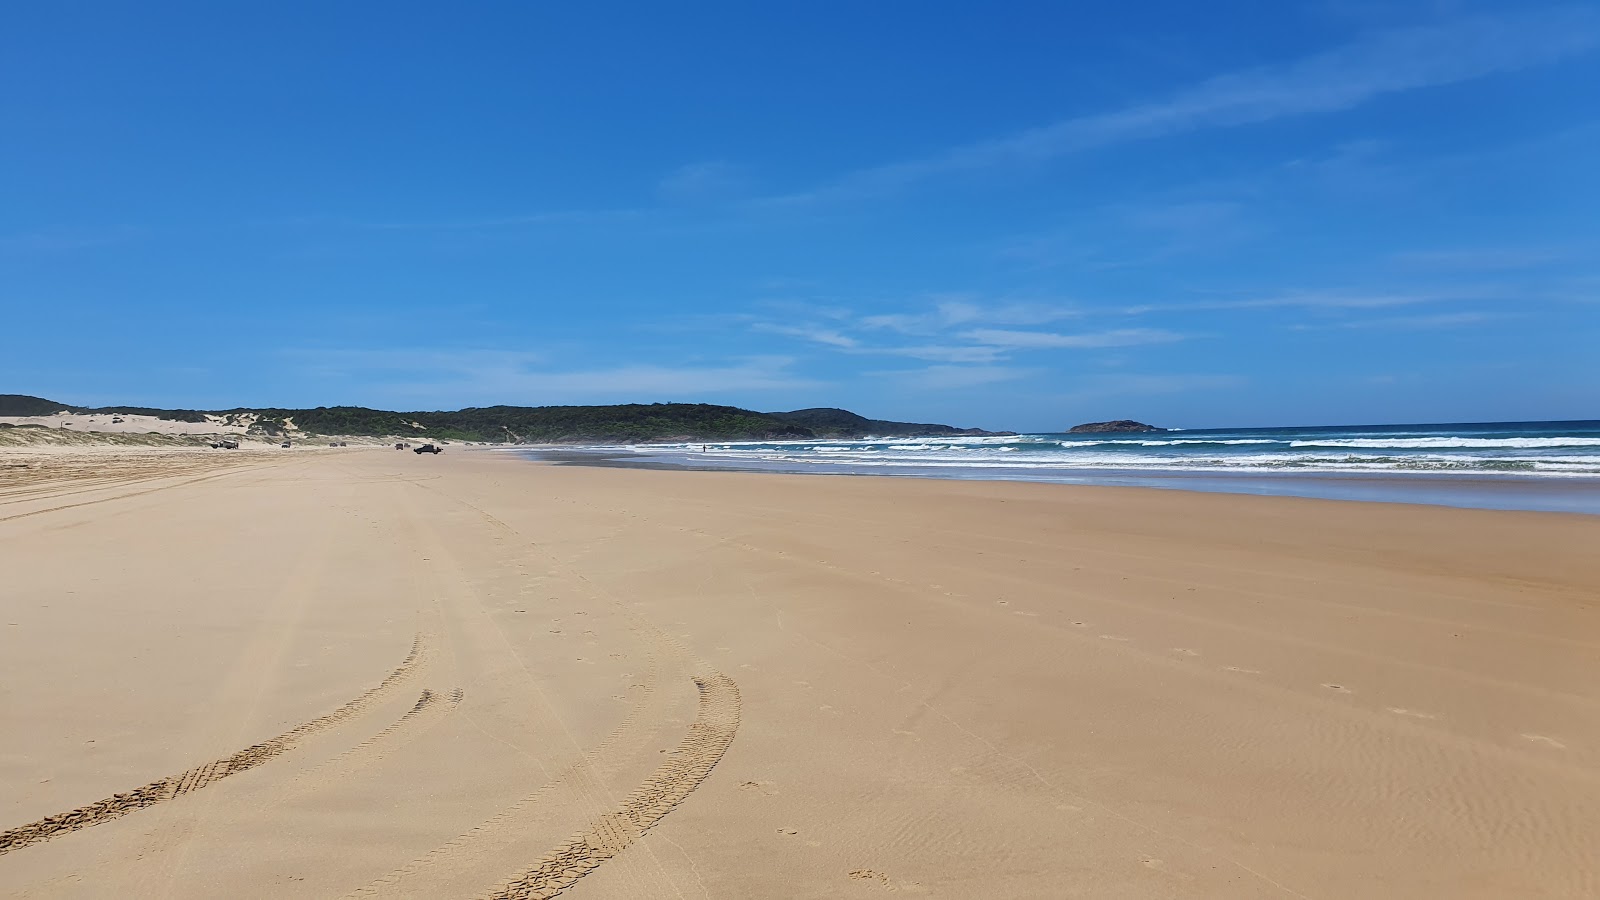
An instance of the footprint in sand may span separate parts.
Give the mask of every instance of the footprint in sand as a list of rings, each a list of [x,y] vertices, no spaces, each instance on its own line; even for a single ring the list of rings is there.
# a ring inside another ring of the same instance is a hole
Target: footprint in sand
[[[1339,684],[1329,683],[1324,683],[1320,686],[1333,691],[1343,693],[1353,693],[1353,691],[1349,688]]]
[[[1170,877],[1175,877],[1182,881],[1193,881],[1194,877],[1185,873],[1172,871],[1168,868],[1164,860],[1157,858],[1149,857],[1141,858],[1141,863],[1147,868],[1164,873]]]
[[[1179,647],[1173,647],[1173,651],[1180,654],[1188,656],[1200,656],[1200,651],[1191,648]]]
[[[928,892],[921,884],[916,882],[894,881],[886,874],[869,869],[857,869],[849,872],[848,877],[857,880],[875,883],[891,893],[901,893],[924,894]]]
[[[1558,740],[1547,736],[1534,734],[1524,733],[1521,737],[1532,742],[1555,749],[1566,749],[1566,745]]]
[[[1087,623],[1080,621],[1075,621],[1070,624],[1076,627],[1087,627]]]

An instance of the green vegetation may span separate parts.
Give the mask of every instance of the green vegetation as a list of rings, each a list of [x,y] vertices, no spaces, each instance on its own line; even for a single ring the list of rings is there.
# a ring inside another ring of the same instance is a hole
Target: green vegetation
[[[902,423],[868,419],[843,409],[819,408],[767,414],[735,407],[706,404],[659,403],[600,406],[488,407],[450,411],[396,412],[346,406],[308,409],[242,408],[209,412],[231,423],[241,423],[246,415],[256,417],[249,433],[275,437],[288,433],[290,423],[302,433],[315,435],[402,436],[427,439],[516,443],[577,442],[625,443],[658,440],[749,440],[974,434],[983,432],[933,424]],[[37,415],[66,410],[76,413],[137,414],[197,423],[206,421],[207,412],[129,407],[81,409],[21,395],[0,395],[0,415]],[[46,413],[4,413],[7,408],[48,409]]]
[[[960,429],[949,425],[908,423],[869,419],[847,410],[835,408],[812,408],[788,412],[766,413],[767,416],[810,429],[818,436],[834,437],[853,436],[881,436],[886,437],[950,435],[976,433],[976,429]]]
[[[135,415],[149,416],[188,423],[205,423],[207,419],[204,411],[177,409],[173,410],[139,407],[122,407],[83,408],[74,408],[69,411],[78,414]]]
[[[61,412],[86,415],[144,415],[190,423],[202,423],[206,421],[204,412],[193,410],[172,410],[138,407],[107,407],[97,408],[75,407],[41,398],[26,395],[0,394],[0,416],[46,416]]]
[[[26,395],[0,394],[0,416],[45,416],[64,411],[71,411],[69,407],[52,401]]]

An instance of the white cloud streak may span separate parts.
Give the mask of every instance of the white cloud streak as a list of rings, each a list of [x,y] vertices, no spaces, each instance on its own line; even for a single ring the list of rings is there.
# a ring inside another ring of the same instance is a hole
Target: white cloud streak
[[[749,181],[740,168],[723,161],[711,161],[691,164],[680,167],[661,180],[657,187],[657,194],[664,201],[671,203],[701,203],[727,199],[743,192]]]
[[[639,220],[651,215],[651,211],[643,209],[598,209],[594,210],[562,210],[500,216],[454,219],[403,221],[385,221],[355,223],[357,227],[377,230],[396,231],[462,231],[528,228],[544,226],[612,225]]]
[[[636,401],[687,400],[738,393],[816,388],[820,383],[792,372],[793,358],[784,356],[758,356],[708,364],[672,366],[637,364],[606,368],[563,370],[541,367],[537,355],[503,350],[421,351],[393,350],[318,350],[291,351],[286,355],[300,364],[308,374],[327,379],[358,377],[386,395],[419,401],[443,397],[455,402],[539,405],[611,400]],[[403,372],[403,378],[384,377]]]
[[[990,363],[1005,358],[1004,350],[998,347],[951,345],[915,345],[907,346],[859,348],[857,353],[899,356],[935,362],[956,363]]]
[[[1184,335],[1165,329],[1120,329],[1091,333],[1071,334],[993,329],[979,329],[964,333],[964,337],[983,345],[1013,349],[1088,349],[1122,347],[1174,342],[1186,339]]]
[[[1506,319],[1507,315],[1472,311],[1429,315],[1403,316],[1340,322],[1329,325],[1295,325],[1296,330],[1317,330],[1326,328],[1386,330],[1428,330],[1465,327]]]
[[[1276,309],[1341,310],[1379,309],[1455,300],[1489,299],[1495,292],[1480,290],[1472,291],[1362,294],[1341,292],[1298,292],[1266,297],[1231,300],[1215,300],[1201,299],[1177,303],[1143,304],[1114,310],[1127,315],[1141,315],[1158,312],[1178,312]]]
[[[935,365],[920,369],[877,372],[867,374],[886,376],[905,383],[909,387],[920,390],[956,390],[1016,380],[1037,374],[1037,370],[1017,367],[976,365]]]
[[[836,318],[825,325],[811,323],[795,324],[759,321],[750,326],[754,331],[793,337],[851,354],[907,357],[936,363],[985,365],[1005,361],[1015,352],[1076,349],[1087,350],[1167,343],[1185,339],[1186,335],[1154,328],[1129,328],[1070,334],[993,327],[1003,325],[1039,324],[1082,315],[1077,309],[1039,304],[985,305],[965,300],[943,300],[924,313],[902,313]],[[921,338],[909,343],[894,342]]]
[[[939,176],[1038,162],[1089,149],[1207,129],[1259,123],[1286,117],[1346,110],[1386,95],[1452,84],[1566,59],[1600,46],[1600,10],[1584,4],[1469,17],[1441,24],[1382,31],[1284,65],[1262,67],[1218,76],[1173,93],[1168,99],[1110,112],[1073,118],[1012,135],[958,147],[938,155],[861,170],[816,191],[777,198],[777,202],[802,203],[884,193]]]
[[[822,327],[784,325],[764,322],[760,322],[752,326],[754,330],[762,332],[801,338],[813,342],[841,349],[851,349],[859,346],[859,341],[836,330]]]

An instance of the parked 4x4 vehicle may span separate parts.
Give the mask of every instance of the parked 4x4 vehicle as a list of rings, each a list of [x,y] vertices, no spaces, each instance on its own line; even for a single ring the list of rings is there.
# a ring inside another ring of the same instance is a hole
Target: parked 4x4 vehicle
[[[430,443],[431,444],[424,444],[414,449],[414,452],[419,454],[426,453],[437,454],[442,452],[441,449]]]

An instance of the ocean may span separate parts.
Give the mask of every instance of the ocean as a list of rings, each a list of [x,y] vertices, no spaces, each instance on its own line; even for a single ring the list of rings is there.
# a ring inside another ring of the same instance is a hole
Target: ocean
[[[1319,497],[1434,503],[1460,506],[1600,513],[1600,421],[1539,422],[1176,430],[1141,434],[1027,434],[1014,436],[659,444],[587,448],[595,460],[610,464],[845,474],[863,474],[1123,485]]]

